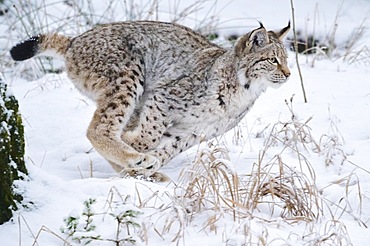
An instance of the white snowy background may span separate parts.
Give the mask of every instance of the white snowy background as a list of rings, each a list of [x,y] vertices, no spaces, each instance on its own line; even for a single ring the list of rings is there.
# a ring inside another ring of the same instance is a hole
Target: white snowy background
[[[114,241],[132,236],[137,245],[361,245],[368,245],[370,238],[370,112],[370,39],[369,32],[370,0],[318,0],[314,1],[294,0],[296,27],[301,33],[312,35],[323,43],[315,55],[298,55],[308,101],[304,102],[294,51],[289,51],[289,64],[292,74],[290,80],[278,90],[269,88],[259,99],[237,128],[212,141],[196,146],[177,157],[160,170],[172,179],[167,183],[156,183],[130,178],[120,178],[103,158],[96,153],[84,135],[95,107],[93,103],[78,93],[65,73],[40,75],[38,60],[34,59],[20,63],[0,63],[10,89],[18,98],[25,128],[26,152],[25,157],[30,179],[17,183],[18,189],[22,192],[26,206],[15,212],[13,220],[0,226],[0,245],[74,245],[89,242],[81,237],[99,235],[102,240],[91,241],[89,245],[114,245]],[[193,162],[201,152],[215,152],[215,148],[227,150],[227,154],[216,154],[232,173],[244,178],[255,171],[258,162],[274,176],[282,166],[289,172],[306,177],[316,194],[319,211],[313,211],[319,218],[311,220],[296,216],[282,218],[281,199],[271,197],[243,216],[239,212],[235,218],[231,209],[221,202],[218,207],[213,201],[212,194],[205,194],[207,201],[198,208],[184,195],[190,173],[199,169],[199,163]],[[171,21],[180,13],[186,13],[178,22],[196,28],[208,26],[210,32],[220,34],[219,42],[224,43],[222,37],[247,32],[259,25],[257,20],[262,22],[267,29],[279,29],[292,20],[290,0],[265,0],[261,1],[241,0],[203,1],[194,11],[182,12],[195,1],[158,1],[150,14],[139,14],[133,10],[141,9],[143,13],[152,8],[151,4],[137,0],[130,10],[122,11],[123,1],[107,12],[103,11],[110,1],[87,1],[92,5],[82,4],[86,12],[93,11],[98,16],[109,16],[113,20],[124,20],[132,18],[145,18]],[[40,7],[39,17],[33,16],[34,23],[22,22],[23,26],[39,26],[38,30],[32,28],[17,32],[19,22],[0,15],[2,33],[3,60],[9,59],[6,49],[39,30],[46,31],[54,30],[58,19],[73,14],[68,4],[84,1],[36,0]],[[129,230],[124,226],[118,228],[114,216],[132,210],[141,214],[131,219],[141,226]],[[83,232],[85,201],[95,199],[92,208],[94,230]],[[67,226],[64,220],[69,217],[81,218],[75,236],[81,240],[74,240],[60,229]],[[74,36],[84,31],[85,26],[66,21],[60,31]],[[310,133],[305,137],[306,143],[301,143],[293,133],[282,129],[297,129]],[[323,51],[329,40],[335,41],[335,48],[329,56]],[[5,1],[16,7],[27,1]],[[288,148],[290,142],[295,142],[296,149]],[[364,34],[356,36],[362,29]]]

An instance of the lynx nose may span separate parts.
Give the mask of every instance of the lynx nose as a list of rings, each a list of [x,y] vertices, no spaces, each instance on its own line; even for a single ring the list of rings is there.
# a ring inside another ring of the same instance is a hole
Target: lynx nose
[[[290,70],[286,67],[284,68],[283,66],[281,70],[282,72],[286,78],[289,78],[291,74]]]

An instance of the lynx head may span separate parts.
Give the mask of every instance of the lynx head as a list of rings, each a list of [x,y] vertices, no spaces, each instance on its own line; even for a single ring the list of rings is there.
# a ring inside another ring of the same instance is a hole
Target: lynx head
[[[238,39],[234,48],[236,55],[239,59],[238,77],[243,86],[248,89],[257,80],[262,81],[265,86],[267,85],[272,87],[277,88],[287,81],[290,75],[290,72],[287,65],[287,56],[285,48],[282,42],[282,40],[289,31],[290,27],[290,21],[287,26],[280,30],[276,31],[267,31],[260,22],[260,27],[243,36]]]

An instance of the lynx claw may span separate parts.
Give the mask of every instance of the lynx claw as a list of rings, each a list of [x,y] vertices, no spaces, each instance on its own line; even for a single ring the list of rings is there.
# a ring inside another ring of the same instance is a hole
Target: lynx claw
[[[149,178],[155,182],[169,182],[171,180],[166,174],[158,172],[154,172]]]

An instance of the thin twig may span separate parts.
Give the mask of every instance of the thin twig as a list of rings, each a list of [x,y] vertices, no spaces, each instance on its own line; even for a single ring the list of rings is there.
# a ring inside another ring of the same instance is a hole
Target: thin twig
[[[295,20],[294,9],[293,0],[289,1],[291,2],[292,20],[293,31],[294,37],[294,45],[296,62],[299,75],[301,83],[302,90],[304,99],[304,102],[307,103],[307,98],[303,81],[303,78],[299,63],[298,56],[298,44],[297,40],[295,24]]]

